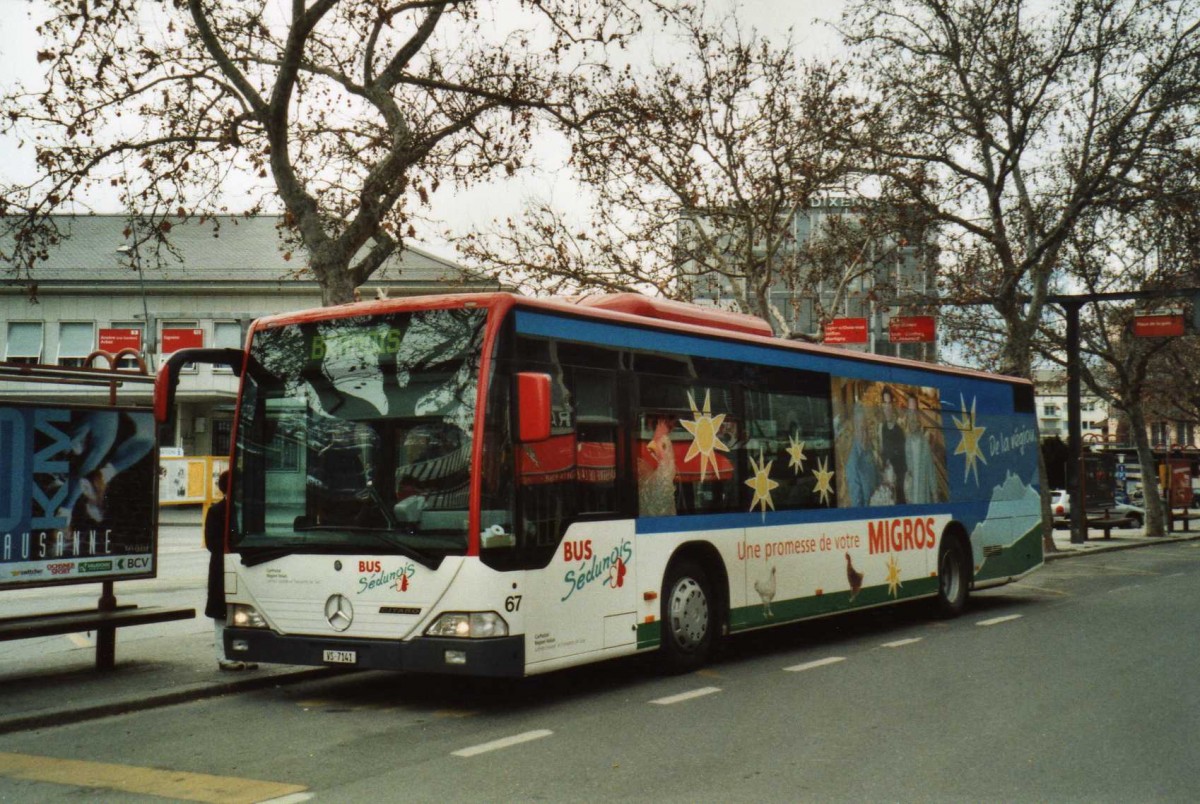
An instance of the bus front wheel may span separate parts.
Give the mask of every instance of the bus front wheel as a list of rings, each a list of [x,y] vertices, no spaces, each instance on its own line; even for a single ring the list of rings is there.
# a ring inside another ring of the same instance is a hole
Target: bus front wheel
[[[667,669],[673,672],[684,672],[696,669],[706,662],[713,648],[716,627],[715,600],[707,574],[700,565],[690,560],[673,562],[664,580],[662,599],[662,656]]]
[[[968,558],[961,540],[951,537],[945,543],[939,555],[938,568],[938,582],[937,607],[940,614],[945,617],[956,617],[963,613],[966,607],[969,583],[969,567]]]

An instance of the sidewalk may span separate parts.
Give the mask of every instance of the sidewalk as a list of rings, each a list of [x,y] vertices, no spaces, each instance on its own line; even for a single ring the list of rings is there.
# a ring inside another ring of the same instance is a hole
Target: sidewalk
[[[311,679],[337,672],[331,669],[261,664],[257,670],[219,671],[214,654],[212,622],[201,615],[198,620],[158,625],[161,635],[141,639],[133,632],[149,626],[116,629],[116,669],[106,672],[96,671],[94,646],[58,651],[16,663],[0,664],[0,686],[4,704],[0,719],[0,734],[67,724],[123,713]]]
[[[277,665],[260,665],[259,669],[236,672],[221,672],[216,665],[210,621],[200,616],[195,620],[117,630],[116,668],[106,673],[94,670],[94,646],[48,652],[17,661],[0,662],[0,684],[4,705],[0,717],[0,734],[55,726],[129,712],[319,678],[345,670]],[[1200,539],[1200,532],[1177,532],[1162,538],[1146,538],[1140,530],[1115,530],[1107,541],[1098,530],[1085,544],[1071,544],[1068,530],[1053,532],[1058,552],[1047,556],[1048,562],[1088,554]],[[158,629],[156,635],[141,638],[134,632],[149,627]]]
[[[197,619],[116,629],[116,668],[103,673],[95,669],[95,634],[52,637],[0,643],[0,734],[53,726],[321,677],[336,672],[331,669],[261,664],[259,669],[231,672],[217,669],[211,620],[203,616],[203,586],[208,556],[199,545],[201,514],[198,505],[161,509],[160,560],[182,563],[176,545],[189,546],[190,573],[196,578],[175,579],[171,591],[181,583],[194,584],[194,594],[174,601],[174,605],[197,606]],[[99,584],[62,587],[63,591],[83,598],[84,602],[67,605],[46,605],[14,590],[11,610],[39,611],[91,606],[99,592]],[[148,603],[155,581],[131,581],[128,588],[117,592],[121,602]]]
[[[1056,528],[1053,533],[1054,540],[1058,553],[1046,554],[1046,560],[1051,561],[1078,556],[1082,554],[1137,548],[1159,544],[1183,542],[1200,539],[1200,526],[1194,525],[1192,531],[1183,531],[1179,528],[1163,537],[1146,537],[1143,529],[1113,529],[1111,538],[1105,539],[1100,529],[1090,531],[1088,540],[1081,544],[1073,544],[1070,540],[1070,530],[1065,528]]]

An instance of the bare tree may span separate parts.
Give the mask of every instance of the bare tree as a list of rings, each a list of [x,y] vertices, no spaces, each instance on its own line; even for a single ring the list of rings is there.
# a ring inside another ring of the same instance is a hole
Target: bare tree
[[[713,26],[698,13],[680,13],[672,16],[685,51],[649,69],[628,68],[591,98],[591,124],[571,133],[571,166],[589,197],[588,214],[576,217],[546,201],[532,202],[520,217],[465,237],[460,245],[467,258],[503,267],[509,277],[541,290],[644,290],[687,300],[702,292],[726,297],[740,310],[766,317],[778,331],[789,331],[789,315],[772,297],[772,290],[795,286],[805,256],[795,245],[795,222],[818,192],[836,190],[852,178],[846,153],[834,146],[838,134],[858,113],[856,101],[845,92],[843,74],[837,66],[799,65],[791,43],[778,45],[727,20]],[[858,258],[850,270],[868,274],[875,266],[857,238]],[[839,299],[850,292],[850,282],[841,282]]]
[[[1180,142],[1196,142],[1200,69],[1200,4],[1195,0],[1068,0],[1048,4],[1012,0],[855,0],[843,19],[843,34],[856,51],[857,74],[874,100],[874,110],[855,137],[874,157],[887,191],[912,198],[938,227],[949,270],[943,271],[943,298],[988,302],[1000,323],[994,364],[1002,373],[1030,377],[1036,340],[1054,278],[1060,275],[1064,247],[1085,215],[1126,195],[1143,180],[1142,169]],[[1053,551],[1049,498],[1043,494],[1044,550]],[[1040,476],[1045,487],[1045,465],[1040,462]]]
[[[1195,0],[1070,0],[1049,4],[1013,0],[857,0],[844,17],[844,35],[857,49],[858,74],[876,101],[861,134],[891,192],[914,199],[938,225],[951,266],[944,289],[950,298],[990,299],[1003,327],[998,366],[1002,372],[1029,377],[1034,340],[1054,277],[1059,274],[1063,248],[1084,215],[1139,186],[1146,163],[1181,142],[1196,142],[1200,68],[1200,7]]]
[[[32,281],[48,246],[63,236],[49,214],[86,208],[91,190],[112,184],[125,208],[135,211],[160,234],[169,228],[168,217],[222,212],[218,198],[238,174],[259,181],[241,212],[283,208],[287,228],[303,246],[326,303],[342,302],[414,233],[413,222],[438,186],[471,182],[517,170],[528,150],[531,130],[541,112],[564,123],[576,117],[576,106],[603,67],[594,49],[620,42],[640,25],[639,14],[623,0],[514,0],[490,4],[468,0],[292,0],[291,4],[206,0],[154,4],[129,0],[98,3],[50,0],[51,16],[38,30],[44,42],[36,60],[45,71],[45,86],[13,89],[3,97],[2,131],[35,151],[38,176],[32,183],[0,186],[0,226],[13,248],[3,256],[16,276]]]

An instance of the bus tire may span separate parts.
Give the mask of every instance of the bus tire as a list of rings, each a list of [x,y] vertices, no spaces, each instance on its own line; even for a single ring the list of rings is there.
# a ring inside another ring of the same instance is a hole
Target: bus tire
[[[937,611],[942,617],[951,618],[961,615],[966,607],[969,587],[970,563],[961,539],[951,537],[944,540],[938,559],[938,574]]]
[[[672,562],[664,579],[661,616],[662,628],[661,656],[666,669],[670,672],[679,673],[694,670],[704,665],[711,654],[715,643],[717,626],[716,601],[708,575],[701,565],[691,560],[685,559]]]

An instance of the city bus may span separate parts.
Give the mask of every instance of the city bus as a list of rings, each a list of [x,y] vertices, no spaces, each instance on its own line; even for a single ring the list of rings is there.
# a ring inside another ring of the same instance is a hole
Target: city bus
[[[156,415],[169,422],[178,372],[185,363],[224,363],[240,374],[226,534],[227,656],[242,660],[517,678],[605,659],[652,652],[674,672],[700,667],[728,634],[922,598],[946,616],[962,613],[970,591],[1016,580],[1043,564],[1033,387],[1027,381],[780,339],[761,318],[629,294],[543,300],[492,293],[385,299],[264,318],[251,325],[245,349],[188,349],[175,354],[157,376]]]

